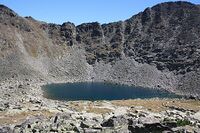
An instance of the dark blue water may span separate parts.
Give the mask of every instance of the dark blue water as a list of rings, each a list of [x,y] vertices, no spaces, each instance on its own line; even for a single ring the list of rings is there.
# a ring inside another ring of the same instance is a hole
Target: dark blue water
[[[79,100],[92,100],[90,101],[99,100],[114,100],[131,99],[142,98],[140,99],[151,98],[157,98],[155,97],[162,98],[179,98],[180,96],[175,95],[175,94],[164,91],[157,90],[138,87],[129,86],[123,85],[119,85],[104,83],[93,82],[89,83],[87,82],[84,82],[80,83],[75,83],[55,84],[51,84],[43,86],[44,94],[46,98],[57,100],[68,100],[72,101]]]

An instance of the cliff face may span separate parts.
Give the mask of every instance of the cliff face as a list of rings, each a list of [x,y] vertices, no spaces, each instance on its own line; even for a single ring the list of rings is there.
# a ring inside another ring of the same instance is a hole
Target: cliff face
[[[37,21],[30,17],[22,18],[10,9],[2,5],[0,7],[0,76],[2,81],[10,78],[23,80],[26,78],[44,79],[48,81],[57,82],[80,81],[109,81],[119,83],[148,87],[164,89],[186,94],[200,94],[200,32],[200,10],[199,6],[186,2],[167,2],[148,8],[136,15],[125,21],[121,21],[102,25],[97,22],[91,23],[86,23],[76,26],[72,23],[68,22],[61,25],[53,24]]]

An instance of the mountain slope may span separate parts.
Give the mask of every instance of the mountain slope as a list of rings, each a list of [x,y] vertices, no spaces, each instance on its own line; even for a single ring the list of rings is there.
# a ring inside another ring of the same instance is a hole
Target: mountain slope
[[[92,81],[106,81],[125,84],[147,87],[164,89],[180,93],[193,95],[200,94],[200,41],[200,10],[199,6],[188,2],[167,2],[148,8],[136,15],[125,21],[121,21],[102,25],[97,22],[91,23],[86,23],[76,26],[73,23],[67,22],[61,25],[53,24],[37,21],[30,17],[23,18],[7,7],[0,5],[0,76],[1,81],[8,79],[19,80],[30,79],[39,80],[43,79],[52,82]]]

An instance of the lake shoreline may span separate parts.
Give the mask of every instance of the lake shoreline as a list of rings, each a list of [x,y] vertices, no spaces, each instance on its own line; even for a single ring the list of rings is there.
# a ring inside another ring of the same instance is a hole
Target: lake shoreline
[[[43,96],[48,99],[70,101],[86,100],[90,101],[101,100],[119,100],[136,99],[141,98],[139,99],[159,98],[182,98],[182,96],[174,94],[174,93],[163,90],[155,89],[140,87],[117,84],[102,82],[78,82],[74,83],[61,83],[51,84],[45,85],[41,87],[44,93],[43,92]]]
[[[87,130],[104,131],[116,131],[115,124],[113,128],[101,126],[102,124],[111,119],[115,121],[114,117],[120,117],[120,121],[127,121],[130,115],[136,115],[138,114],[137,119],[141,119],[143,113],[146,114],[142,119],[146,119],[150,122],[149,115],[153,115],[153,119],[157,116],[154,116],[155,113],[160,115],[158,121],[163,122],[164,118],[169,116],[163,112],[169,111],[170,112],[179,111],[177,115],[188,112],[191,115],[185,117],[192,122],[199,123],[199,120],[193,119],[193,115],[198,114],[198,110],[200,110],[200,101],[196,100],[176,99],[161,99],[157,98],[149,99],[121,100],[113,101],[93,101],[95,102],[87,101],[67,101],[69,102],[54,100],[46,99],[43,94],[44,94],[41,88],[42,85],[50,84],[44,81],[34,81],[18,82],[10,81],[4,83],[0,93],[5,97],[0,97],[1,104],[0,111],[0,131],[7,129],[10,131],[18,130],[22,130],[28,132],[29,128],[23,126],[31,125],[31,130],[36,129],[38,119],[40,119],[39,125],[43,125],[39,130],[46,130],[50,131],[55,122],[52,122],[52,119],[59,118],[58,121],[61,122],[63,117],[69,117],[70,122],[67,121],[75,124],[72,129],[64,123],[59,124],[67,126],[69,131],[73,131],[76,126],[78,131],[82,132],[86,129],[81,127],[83,123],[89,126]],[[92,123],[88,122],[89,121],[93,121],[93,119],[99,119],[95,122],[100,129],[94,129]],[[78,119],[78,117],[83,117],[87,119],[86,121]],[[121,123],[123,127],[127,127],[129,125]],[[177,117],[172,115],[171,118],[175,119]],[[192,126],[196,132],[196,126]],[[61,127],[57,127],[59,128],[55,130],[61,130]],[[153,123],[158,122],[153,120],[151,122]],[[43,128],[43,126],[47,126],[48,128]],[[136,112],[144,112],[141,114]],[[157,108],[151,105],[156,105]],[[174,129],[178,130],[176,126]],[[126,131],[131,130],[127,128]],[[180,104],[182,106],[177,106]],[[119,130],[122,131],[122,129]]]

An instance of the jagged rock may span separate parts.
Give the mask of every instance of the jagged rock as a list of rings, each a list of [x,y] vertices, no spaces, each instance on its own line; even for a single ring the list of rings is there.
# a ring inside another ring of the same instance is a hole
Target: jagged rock
[[[57,123],[58,119],[58,116],[55,116],[54,121],[54,123]]]
[[[116,127],[120,125],[126,125],[128,123],[127,119],[124,118],[124,116],[117,116],[115,117],[116,116],[112,117],[107,120],[103,121],[104,122],[100,125],[103,127]]]
[[[160,120],[152,116],[148,117],[150,116],[145,116],[147,117],[141,117],[138,119],[138,123],[145,124],[149,124],[160,123]]]
[[[41,104],[41,101],[37,99],[30,99],[29,102],[33,104]]]
[[[104,127],[114,127],[114,120],[112,119],[108,119],[108,120],[102,123],[101,126]]]
[[[0,5],[0,10],[1,14],[5,14],[10,16],[13,17],[17,16],[17,15],[14,11],[3,5]]]
[[[81,122],[80,127],[83,128],[89,128],[89,125],[85,124],[86,123]]]
[[[0,127],[0,133],[12,133],[12,130],[8,127]]]
[[[129,125],[128,127],[128,130],[132,132],[133,133],[142,133],[157,132],[161,132],[166,131],[164,132],[169,131],[170,133],[171,129],[169,128],[164,126],[159,123],[154,123],[152,124],[145,124],[141,126],[136,126],[138,125],[134,126]]]
[[[6,108],[9,108],[10,106],[9,102],[6,102],[6,104],[5,102],[3,106]]]
[[[200,111],[198,112],[193,115],[192,114],[192,118],[197,119],[200,123]]]
[[[183,132],[192,133],[196,133],[200,132],[199,128],[196,128],[188,126],[183,126],[185,127],[180,127],[172,128],[172,131],[175,132]]]
[[[1,107],[0,106],[0,111],[5,111],[5,108]]]
[[[101,133],[101,130],[89,129],[84,129],[84,132],[87,133]]]
[[[17,87],[19,88],[23,88],[23,85],[21,84]]]

